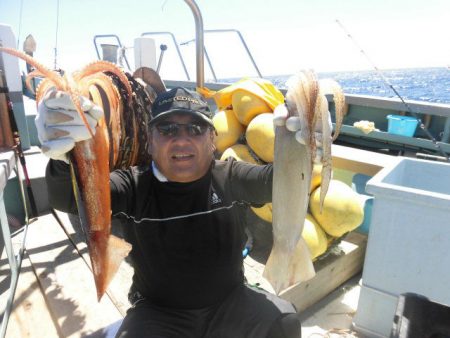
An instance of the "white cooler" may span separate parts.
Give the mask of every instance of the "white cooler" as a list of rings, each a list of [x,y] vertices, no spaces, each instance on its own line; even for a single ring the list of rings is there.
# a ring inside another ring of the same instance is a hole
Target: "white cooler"
[[[405,158],[400,158],[398,163],[391,167],[383,169],[367,183],[366,191],[375,196],[362,279],[362,286],[357,311],[354,320],[354,329],[371,337],[389,337],[397,304],[398,296],[403,293],[411,292],[423,295],[431,300],[450,306],[450,164]]]

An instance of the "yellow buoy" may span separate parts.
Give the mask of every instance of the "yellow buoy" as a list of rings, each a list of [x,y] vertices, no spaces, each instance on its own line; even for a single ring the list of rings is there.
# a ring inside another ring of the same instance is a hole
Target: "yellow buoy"
[[[312,215],[307,214],[304,224],[302,235],[308,247],[311,254],[311,259],[314,259],[326,252],[328,245],[328,239],[323,229],[319,225]],[[251,209],[258,217],[267,222],[272,223],[272,203],[268,203],[263,206],[259,208],[253,207]]]
[[[321,181],[321,177],[322,165],[320,164],[314,164],[313,167],[313,169],[311,181],[310,192],[311,192],[317,188],[320,185]]]
[[[258,217],[267,222],[271,223],[272,221],[272,203],[268,203],[259,208],[253,207],[251,207],[251,209]]]
[[[258,160],[254,158],[250,152],[250,150],[246,145],[242,144],[236,144],[226,149],[221,156],[220,160],[225,160],[229,157],[233,157],[234,158],[238,161],[242,161],[254,164],[258,164]]]
[[[241,124],[247,126],[254,117],[260,114],[270,112],[272,111],[265,101],[253,94],[247,91],[238,89],[232,95],[232,104],[234,112],[237,118]]]
[[[311,195],[309,206],[312,214],[327,234],[335,237],[339,237],[356,228],[363,222],[364,216],[364,209],[358,194],[343,182],[336,180],[331,180],[327,194],[325,198],[322,213],[320,211],[320,187],[314,190]]]
[[[220,154],[227,148],[231,146],[236,143],[244,131],[244,126],[241,125],[234,114],[233,110],[224,110],[216,113],[213,118],[213,123],[217,133],[215,140],[215,144],[217,149]]]
[[[265,113],[257,116],[251,121],[247,128],[246,133],[246,139],[249,146],[256,154],[259,158],[266,162],[271,163],[274,161],[274,144],[275,136],[273,124],[273,113]]]
[[[311,259],[314,259],[326,252],[328,245],[328,240],[326,235],[323,229],[319,225],[312,215],[307,214],[305,221],[304,226],[302,233],[302,237],[303,237],[310,251],[311,255]]]

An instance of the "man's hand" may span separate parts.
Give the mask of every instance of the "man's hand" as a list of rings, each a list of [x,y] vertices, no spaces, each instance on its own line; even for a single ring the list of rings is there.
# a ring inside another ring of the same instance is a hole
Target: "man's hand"
[[[74,147],[76,142],[88,139],[91,137],[88,129],[84,124],[75,107],[69,95],[65,92],[50,89],[39,104],[37,114],[35,121],[42,152],[47,156],[53,159],[62,160],[68,163],[67,153]],[[99,119],[103,117],[104,113],[100,107],[95,105],[88,99],[84,97],[80,97],[81,108],[85,113],[86,118],[92,131],[95,133],[95,128]]]
[[[273,111],[274,117],[273,118],[274,126],[286,126],[286,129],[290,131],[295,133],[295,137],[297,141],[301,144],[306,145],[306,138],[305,128],[307,127],[302,125],[302,120],[300,117],[296,116],[289,117],[289,113],[287,108],[285,104],[281,104],[275,108],[274,113]],[[323,151],[322,148],[322,123],[320,119],[318,119],[314,129],[315,134],[316,148],[316,156],[314,160],[315,163],[321,163]],[[330,130],[332,130],[332,123],[330,117],[329,120]]]

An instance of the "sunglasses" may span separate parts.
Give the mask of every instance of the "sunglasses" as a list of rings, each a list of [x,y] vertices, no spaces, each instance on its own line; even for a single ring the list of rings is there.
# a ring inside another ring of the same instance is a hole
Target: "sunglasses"
[[[182,128],[186,131],[189,136],[197,136],[204,135],[209,128],[209,126],[205,124],[192,123],[188,123],[184,124],[171,122],[163,122],[154,126],[162,136],[173,137],[177,136]]]

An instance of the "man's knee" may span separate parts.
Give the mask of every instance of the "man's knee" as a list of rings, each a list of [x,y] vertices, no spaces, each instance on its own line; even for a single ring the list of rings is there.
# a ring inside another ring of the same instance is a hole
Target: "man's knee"
[[[283,314],[275,320],[271,327],[267,336],[267,338],[301,338],[301,325],[298,313],[290,313],[288,314]]]

